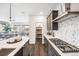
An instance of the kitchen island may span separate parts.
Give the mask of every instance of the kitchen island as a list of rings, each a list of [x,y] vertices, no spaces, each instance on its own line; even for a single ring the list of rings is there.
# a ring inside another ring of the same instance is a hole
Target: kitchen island
[[[12,43],[12,44],[6,43],[11,40],[12,38],[14,39],[15,37],[13,37],[8,39],[5,39],[5,40],[0,41],[0,49],[15,49],[13,50],[7,55],[6,56],[21,56],[21,55],[24,56],[25,55],[27,56],[28,54],[27,53],[30,53],[27,50],[30,50],[28,49],[29,37],[28,36],[23,36],[21,37],[22,40],[20,42],[17,42],[17,43]],[[19,53],[21,49],[21,53]],[[26,50],[26,52],[25,51]],[[20,55],[20,54],[22,54]],[[19,53],[19,54],[18,53]],[[4,56],[5,56],[5,55]]]
[[[49,56],[79,56],[79,51],[78,52],[74,51],[74,52],[67,52],[65,53],[60,50],[51,40],[53,40],[53,39],[58,39],[57,38],[50,35],[46,35],[46,34],[44,35],[45,47],[47,50]],[[52,39],[50,40],[50,39]]]

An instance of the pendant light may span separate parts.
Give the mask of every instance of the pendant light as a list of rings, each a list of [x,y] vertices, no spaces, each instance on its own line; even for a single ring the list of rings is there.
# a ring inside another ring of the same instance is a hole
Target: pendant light
[[[10,5],[10,18],[9,16],[10,22],[12,20],[11,13],[11,2]]]

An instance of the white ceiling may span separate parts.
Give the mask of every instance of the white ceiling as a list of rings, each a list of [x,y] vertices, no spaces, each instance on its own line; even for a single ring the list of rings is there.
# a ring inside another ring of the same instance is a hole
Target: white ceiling
[[[29,15],[40,15],[40,12],[43,12],[43,15],[48,15],[50,13],[51,9],[56,9],[56,8],[58,4],[59,3],[13,3],[11,4],[12,8],[12,16],[15,16],[13,17],[17,16],[18,18],[18,16]],[[10,7],[9,9],[10,5],[9,3],[0,3],[0,17],[5,17],[10,16]]]
[[[36,15],[34,16],[40,15],[40,12],[44,12],[43,13],[42,15],[46,15],[45,16],[49,14],[51,12],[51,8],[52,10],[57,8],[58,3],[12,3],[11,6],[12,7],[11,10],[11,14],[12,20],[20,21],[23,22],[21,21],[26,22],[28,23],[29,19],[28,21],[29,17],[27,16],[32,15]],[[0,3],[0,20],[5,20],[3,21],[11,20],[9,19],[10,15],[10,4],[8,3]]]
[[[15,11],[11,14],[18,16],[16,15],[23,15],[21,14],[30,15],[40,15],[40,12],[43,12],[43,15],[48,15],[50,13],[51,9],[56,9],[58,3],[15,3],[13,4],[12,5],[12,10]]]

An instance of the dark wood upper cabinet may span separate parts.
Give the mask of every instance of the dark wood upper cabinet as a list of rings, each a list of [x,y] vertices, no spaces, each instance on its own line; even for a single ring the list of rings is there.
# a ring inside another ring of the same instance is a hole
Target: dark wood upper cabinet
[[[52,30],[58,30],[58,22],[52,22]]]
[[[53,10],[52,13],[52,20],[54,20],[58,15],[58,10]]]
[[[47,29],[49,33],[49,31],[54,30],[56,29],[57,30],[57,28],[55,26],[57,26],[58,27],[58,24],[57,23],[53,23],[52,20],[54,20],[58,16],[58,10],[52,10],[48,17],[47,17]],[[56,25],[54,26],[54,25]]]

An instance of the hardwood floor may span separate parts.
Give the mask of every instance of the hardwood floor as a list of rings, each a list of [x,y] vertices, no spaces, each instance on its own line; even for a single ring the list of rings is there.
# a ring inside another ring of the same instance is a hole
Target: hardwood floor
[[[40,43],[42,42],[38,40],[36,43],[37,44],[30,44],[30,55],[33,56],[47,56],[47,52],[45,51],[44,44]]]
[[[46,53],[43,43],[42,45],[37,44],[33,45],[35,44],[30,44],[30,55],[33,56],[46,56],[47,55],[47,51]]]

